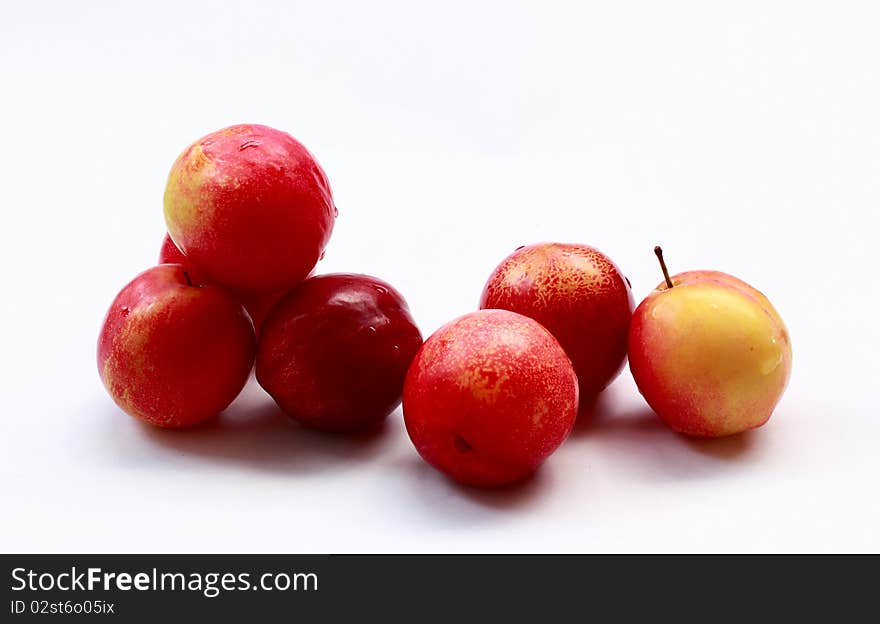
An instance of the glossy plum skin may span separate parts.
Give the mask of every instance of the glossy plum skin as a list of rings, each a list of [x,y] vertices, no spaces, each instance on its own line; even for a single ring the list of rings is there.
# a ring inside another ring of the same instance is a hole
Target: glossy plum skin
[[[288,134],[263,125],[245,124],[233,126],[211,133],[192,144],[177,158],[170,172],[164,197],[165,218],[169,233],[177,247],[214,282],[238,292],[265,293],[289,289],[305,279],[321,256],[332,232],[336,211],[326,174],[305,147]]]
[[[371,276],[355,274],[329,274],[309,278],[290,292],[276,304],[263,324],[256,360],[256,379],[288,415],[308,427],[333,432],[347,432],[373,428],[383,421],[400,403],[404,378],[409,364],[422,343],[422,337],[401,294],[385,282]]]
[[[403,408],[406,428],[418,452],[430,464],[461,484],[483,487],[496,487],[516,482],[530,475],[569,436],[577,416],[578,388],[576,376],[569,359],[555,338],[535,320],[506,310],[483,310],[462,316],[442,327],[425,342],[410,366],[404,387]]]
[[[235,399],[247,380],[254,359],[255,339],[252,324],[242,306],[223,290],[213,286],[190,285],[184,268],[177,264],[163,264],[144,271],[123,288],[111,304],[103,323],[98,340],[97,361],[100,377],[110,395],[123,411],[147,423],[163,428],[180,428],[196,424],[217,415]]]
[[[240,301],[252,319],[257,335],[259,335],[259,331],[263,321],[276,302],[284,295],[285,291],[255,294],[251,293],[233,293],[236,299]],[[166,232],[160,249],[159,264],[180,264],[185,267],[192,281],[201,284],[206,284],[211,282],[198,267],[194,266],[191,260],[180,251]]]
[[[626,360],[628,330],[634,304],[629,284],[617,266],[605,255],[593,247],[578,244],[541,243],[519,248],[499,264],[488,279],[480,299],[480,309],[494,308],[510,310],[537,320],[555,336],[571,359],[578,377],[581,400],[586,402],[594,398],[621,372]]]
[[[676,432],[699,438],[713,438],[734,435],[763,426],[770,419],[788,384],[792,366],[791,339],[782,318],[765,295],[744,281],[725,273],[705,270],[684,272],[672,277],[672,289],[663,281],[636,308],[631,325],[629,339],[630,370],[640,392],[657,415]]]

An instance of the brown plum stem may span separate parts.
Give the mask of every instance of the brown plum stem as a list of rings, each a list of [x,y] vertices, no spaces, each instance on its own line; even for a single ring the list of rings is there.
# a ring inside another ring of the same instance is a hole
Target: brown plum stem
[[[183,272],[183,273],[189,286],[193,286],[193,284],[189,274],[185,269]]]
[[[662,249],[659,245],[654,247],[654,251],[659,261],[666,283],[668,288],[673,288],[673,283],[670,277],[663,257],[663,253]]]

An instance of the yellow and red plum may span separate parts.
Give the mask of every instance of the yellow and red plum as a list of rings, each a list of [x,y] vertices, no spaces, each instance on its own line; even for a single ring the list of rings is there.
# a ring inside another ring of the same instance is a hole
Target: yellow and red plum
[[[263,323],[256,359],[256,376],[259,383],[288,415],[306,426],[327,431],[344,432],[373,428],[383,421],[400,403],[404,379],[409,364],[422,343],[422,337],[401,294],[386,282],[370,276],[355,274],[329,274],[309,278],[286,295],[276,304]]]
[[[730,275],[715,271],[690,271],[671,277],[672,288],[664,280],[635,310],[629,334],[629,365],[638,388],[652,409],[674,430],[691,436],[709,438],[731,435],[761,426],[770,418],[788,383],[792,364],[792,353],[789,335],[781,317],[763,294],[748,284]]]
[[[518,481],[533,473],[544,460],[560,446],[572,430],[578,409],[578,382],[569,358],[553,335],[531,318],[505,310],[482,310],[462,316],[437,330],[420,349],[408,371],[404,388],[403,407],[406,428],[417,450],[429,464],[462,484],[484,487],[500,486]]]
[[[305,279],[320,258],[332,232],[336,211],[327,177],[312,155],[290,135],[267,126],[246,124],[233,126],[211,133],[192,144],[177,158],[170,172],[164,196],[165,216],[169,234],[178,248],[214,282],[238,292],[265,293],[289,289]]]
[[[98,340],[97,361],[100,377],[110,395],[123,411],[145,422],[159,427],[178,428],[193,425],[215,416],[232,402],[245,384],[254,359],[255,341],[253,326],[242,306],[222,289],[193,282],[185,268],[178,264],[162,264],[141,273],[122,289],[111,305],[104,320]]]

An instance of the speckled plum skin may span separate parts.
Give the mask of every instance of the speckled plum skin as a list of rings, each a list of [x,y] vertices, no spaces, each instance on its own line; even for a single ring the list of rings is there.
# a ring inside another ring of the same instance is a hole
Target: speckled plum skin
[[[480,309],[494,308],[510,310],[537,320],[555,336],[571,359],[578,377],[581,401],[590,401],[620,374],[626,360],[628,330],[634,303],[629,284],[617,266],[605,255],[594,248],[579,244],[542,243],[519,248],[499,264],[487,281],[480,300]]]
[[[427,462],[459,483],[481,487],[496,487],[516,482],[533,473],[544,460],[560,446],[572,430],[578,409],[578,384],[571,362],[555,338],[542,326],[530,318],[506,310],[483,310],[465,315],[440,328],[423,345],[410,366],[404,387],[403,408],[406,428],[417,450]]]
[[[258,336],[263,321],[276,302],[284,295],[285,291],[266,293],[253,293],[243,292],[233,293],[236,299],[240,301],[252,319],[257,334]],[[163,239],[159,257],[159,264],[180,264],[185,267],[192,281],[201,284],[207,284],[211,281],[200,269],[193,264],[191,260],[180,251],[167,233]]]
[[[264,322],[260,337],[256,361],[256,376],[259,383],[288,415],[308,427],[333,432],[347,432],[375,428],[400,404],[404,378],[409,364],[422,343],[422,337],[401,294],[386,282],[370,276],[355,274],[329,274],[309,278],[286,295],[273,309]]]
[[[321,256],[332,232],[336,211],[327,177],[312,155],[290,135],[266,126],[246,124],[228,127],[205,136],[188,147],[173,164],[165,189],[164,208],[168,232],[179,249],[209,276],[212,281],[239,292],[265,293],[289,289],[305,279]]]
[[[110,395],[123,411],[149,424],[166,428],[179,428],[193,425],[216,416],[232,402],[245,384],[254,360],[255,340],[252,324],[242,306],[223,290],[213,286],[190,285],[184,267],[178,264],[162,264],[144,271],[123,288],[111,304],[103,323],[98,340],[97,361],[100,377]]]

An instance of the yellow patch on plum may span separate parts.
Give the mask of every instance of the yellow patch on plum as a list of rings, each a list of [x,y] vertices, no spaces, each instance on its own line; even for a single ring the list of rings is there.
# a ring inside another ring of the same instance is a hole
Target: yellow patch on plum
[[[191,147],[178,158],[170,172],[164,197],[164,211],[169,230],[176,243],[180,240],[180,234],[200,223],[205,216],[201,213],[204,206],[211,204],[206,201],[206,182],[215,178],[216,166],[200,144]]]
[[[115,366],[114,358],[111,356],[106,362],[101,375],[105,385],[110,392],[111,396],[119,407],[126,413],[133,416],[141,417],[142,413],[138,408],[131,395],[131,391],[127,386],[116,381],[116,374],[117,366]]]
[[[535,410],[532,415],[531,420],[534,425],[540,424],[543,419],[549,414],[550,410],[548,405],[546,401],[542,399],[538,399],[535,404]]]
[[[475,368],[468,370],[462,371],[458,381],[461,387],[469,390],[473,397],[485,403],[494,403],[505,391],[504,387],[510,376],[506,373],[498,373],[482,368]]]

